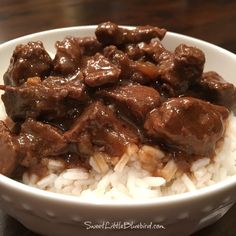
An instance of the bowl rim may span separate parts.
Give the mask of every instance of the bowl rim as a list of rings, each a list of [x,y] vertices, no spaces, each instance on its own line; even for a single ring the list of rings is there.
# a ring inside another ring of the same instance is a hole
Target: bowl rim
[[[27,185],[0,174],[0,187],[1,185],[14,191],[18,191],[29,196],[40,197],[46,200],[50,200],[57,201],[64,203],[70,203],[87,206],[118,207],[127,207],[132,208],[146,206],[144,207],[151,206],[176,204],[186,202],[186,200],[200,199],[216,193],[223,192],[236,186],[236,175],[209,186],[189,192],[174,195],[158,197],[153,199],[147,199],[126,201],[106,200],[96,199],[96,202],[90,202],[90,200],[81,199],[77,196],[69,195],[58,193],[51,192],[33,187]],[[56,33],[65,32],[87,30],[94,30],[98,25],[84,25],[82,26],[78,26],[58,28],[49,30],[42,31],[35,33],[30,34],[16,38],[0,44],[0,50],[11,45],[11,44],[20,43],[19,41],[25,40],[29,40],[33,37],[48,35]],[[204,45],[220,52],[227,55],[236,62],[236,54],[233,53],[223,48],[200,39],[181,34],[167,31],[167,36],[181,38],[197,43],[199,45]],[[121,26],[127,28],[132,28],[133,26],[126,26]]]

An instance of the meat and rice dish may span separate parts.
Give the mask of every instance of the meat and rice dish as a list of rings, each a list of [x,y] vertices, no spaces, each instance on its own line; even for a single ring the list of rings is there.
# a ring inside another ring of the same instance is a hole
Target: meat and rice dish
[[[233,84],[227,82],[215,71],[204,72],[205,54],[198,48],[181,44],[172,52],[166,49],[161,42],[166,33],[165,29],[149,26],[140,26],[133,29],[122,28],[111,21],[99,24],[93,37],[69,37],[55,43],[56,53],[53,59],[45,49],[42,42],[38,41],[16,46],[8,68],[4,75],[4,85],[0,85],[0,89],[4,91],[2,98],[7,115],[6,120],[0,122],[0,173],[32,186],[54,192],[76,195],[82,198],[100,199],[144,199],[180,193],[211,185],[236,173],[236,119],[233,113],[236,107],[236,89]]]

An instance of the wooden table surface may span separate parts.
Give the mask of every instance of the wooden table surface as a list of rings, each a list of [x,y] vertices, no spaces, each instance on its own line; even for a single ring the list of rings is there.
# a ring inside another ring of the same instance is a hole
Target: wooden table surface
[[[73,26],[95,24],[105,21],[110,20],[122,25],[140,25],[149,24],[164,27],[171,31],[199,38],[217,45],[236,53],[236,0],[212,0],[208,1],[202,0],[161,0],[80,0],[40,0],[36,1],[28,0],[0,0],[0,43],[4,42],[17,37],[36,32],[55,28]],[[194,236],[236,236],[236,205],[219,221],[195,234]],[[31,236],[35,235],[26,229],[14,220],[0,211],[0,236]]]

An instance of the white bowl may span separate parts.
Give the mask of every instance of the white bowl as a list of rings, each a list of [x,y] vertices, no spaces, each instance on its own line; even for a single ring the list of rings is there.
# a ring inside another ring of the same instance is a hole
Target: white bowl
[[[0,174],[0,207],[7,213],[19,221],[28,228],[40,234],[58,236],[76,236],[80,234],[85,235],[104,235],[104,231],[108,234],[117,235],[121,233],[125,235],[142,235],[146,233],[158,235],[188,235],[208,225],[213,223],[223,216],[236,201],[236,175],[215,185],[192,192],[173,196],[164,197],[153,200],[128,203],[114,203],[98,202],[95,198],[93,202],[78,200],[76,197],[47,192],[27,186],[4,176]],[[169,49],[172,50],[181,43],[196,46],[204,51],[206,55],[206,70],[215,70],[230,82],[236,84],[235,67],[236,69],[236,55],[223,49],[203,41],[189,37],[173,33],[168,33],[162,43]],[[22,37],[5,43],[0,46],[0,54],[1,58],[0,69],[0,79],[8,67],[10,58],[14,49],[17,44],[32,41],[41,40],[49,52],[55,53],[54,44],[56,40],[62,40],[66,35],[81,36],[86,36],[93,35],[95,26],[85,26],[81,27],[64,28],[42,32]],[[158,229],[150,230],[132,230],[127,222],[131,222],[140,223],[152,223]],[[116,223],[115,228],[126,227],[126,230],[93,230],[91,225],[103,227],[112,225],[112,223]],[[1,112],[0,117],[2,120],[6,115]],[[4,83],[1,79],[0,84]]]

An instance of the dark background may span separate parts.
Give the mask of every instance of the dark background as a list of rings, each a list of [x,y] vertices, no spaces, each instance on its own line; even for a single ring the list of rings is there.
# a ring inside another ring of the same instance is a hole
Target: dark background
[[[212,43],[220,46],[236,54],[236,0],[212,0],[208,1],[200,0],[164,0],[160,1],[156,0],[71,0],[64,1],[58,0],[41,0],[36,1],[30,0],[0,0],[0,43],[4,42],[17,37],[36,32],[55,28],[94,24],[109,20],[124,25],[142,25],[147,24],[154,25],[166,28],[171,31],[195,37]],[[195,236],[236,236],[236,205],[219,221],[194,235]],[[27,230],[13,219],[7,216],[0,211],[0,236],[33,236],[34,234]]]

